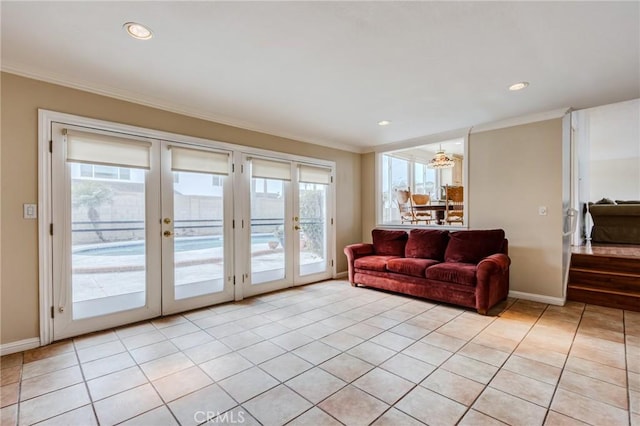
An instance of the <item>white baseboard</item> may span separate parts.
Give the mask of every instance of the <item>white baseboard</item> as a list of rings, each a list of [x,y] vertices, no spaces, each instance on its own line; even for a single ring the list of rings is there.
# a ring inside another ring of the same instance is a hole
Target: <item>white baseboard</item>
[[[23,351],[36,348],[40,346],[40,338],[31,338],[13,342],[11,342],[0,345],[0,355],[5,355]]]
[[[564,306],[566,299],[559,297],[554,297],[542,295],[530,293],[515,291],[509,291],[508,296],[512,298],[522,299],[527,300],[560,306]]]
[[[348,277],[348,271],[344,271],[342,272],[337,273],[334,275],[334,279],[344,279]]]

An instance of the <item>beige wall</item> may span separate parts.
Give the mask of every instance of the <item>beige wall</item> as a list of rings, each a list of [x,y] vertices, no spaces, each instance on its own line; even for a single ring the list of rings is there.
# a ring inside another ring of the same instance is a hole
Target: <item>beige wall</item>
[[[362,242],[372,242],[371,231],[376,225],[376,208],[375,185],[376,178],[375,173],[375,154],[373,153],[362,154],[362,174],[361,178],[362,186]]]
[[[561,118],[529,124],[472,134],[470,135],[468,153],[469,159],[468,222],[471,229],[503,228],[510,242],[511,272],[511,290],[545,296],[562,297],[562,127]],[[362,237],[364,241],[371,241],[370,231],[375,227],[375,169],[374,153],[363,155],[362,164],[362,225]],[[538,206],[547,206],[548,216],[538,216]]]
[[[479,133],[471,135],[469,143],[469,226],[476,229],[503,228],[509,240],[509,252],[512,261],[509,290],[561,298],[563,284],[562,269],[562,118]],[[548,213],[545,217],[538,214],[538,206],[547,206]]]
[[[206,121],[64,87],[3,73],[1,77],[1,163],[0,181],[2,185],[0,244],[2,254],[0,275],[1,311],[0,343],[8,343],[39,336],[38,297],[38,246],[37,221],[22,219],[22,203],[37,203],[38,196],[37,175],[37,148],[38,108],[46,109],[153,129],[242,145],[335,161],[336,165],[337,213],[335,220],[337,237],[336,246],[337,272],[344,271],[348,268],[341,248],[361,239],[360,178],[360,155]]]

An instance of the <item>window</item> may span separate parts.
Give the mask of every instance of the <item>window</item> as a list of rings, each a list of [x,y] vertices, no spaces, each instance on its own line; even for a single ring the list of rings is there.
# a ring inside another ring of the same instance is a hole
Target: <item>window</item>
[[[378,191],[380,203],[378,210],[378,223],[382,225],[398,225],[405,224],[413,226],[426,224],[439,226],[448,224],[445,217],[445,186],[463,186],[464,152],[464,138],[440,142],[410,148],[380,153],[378,160]],[[409,222],[401,219],[401,207],[398,202],[396,195],[398,190],[403,191],[409,190],[411,194],[428,194],[430,199],[428,207],[418,207],[432,212],[434,220],[427,222]],[[448,162],[447,167],[434,167],[433,163],[434,157],[441,155],[442,151]],[[456,226],[461,226],[461,222],[457,222]]]
[[[260,178],[256,178],[253,183],[255,195],[258,197],[273,198],[279,198],[283,192],[282,185],[280,181],[268,179]]]
[[[80,163],[81,164],[74,164],[72,171],[73,176],[77,177],[110,180],[121,180],[128,181],[132,180],[131,173],[131,169],[127,168]]]

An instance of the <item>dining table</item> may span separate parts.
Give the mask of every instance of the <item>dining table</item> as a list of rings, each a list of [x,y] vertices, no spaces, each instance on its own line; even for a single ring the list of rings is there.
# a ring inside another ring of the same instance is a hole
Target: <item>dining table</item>
[[[445,212],[447,209],[446,201],[442,200],[432,200],[429,204],[419,205],[414,204],[413,208],[416,212],[429,211],[434,211],[436,216],[436,222],[441,225],[444,224]],[[449,205],[449,210],[461,210],[463,206],[453,206]]]

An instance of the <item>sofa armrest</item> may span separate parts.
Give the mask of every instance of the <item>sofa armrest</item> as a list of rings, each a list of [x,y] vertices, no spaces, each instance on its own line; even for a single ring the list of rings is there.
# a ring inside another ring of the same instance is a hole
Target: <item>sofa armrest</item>
[[[497,253],[484,258],[479,263],[477,267],[479,273],[481,271],[488,273],[503,273],[508,270],[511,262],[509,257],[502,253]]]
[[[506,298],[509,290],[509,267],[511,262],[509,257],[502,253],[498,253],[489,256],[480,261],[477,266],[476,277],[477,281],[476,294],[476,305],[479,313],[486,314],[489,307]]]
[[[369,255],[373,255],[374,251],[373,244],[367,243],[360,243],[356,244],[349,245],[344,248],[344,252],[347,257],[348,263],[348,268],[349,280],[352,285],[354,285],[354,277],[355,273],[354,268],[354,263],[356,259]]]

